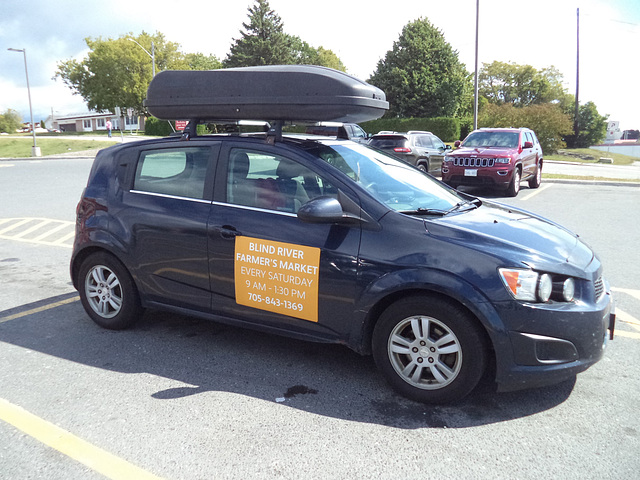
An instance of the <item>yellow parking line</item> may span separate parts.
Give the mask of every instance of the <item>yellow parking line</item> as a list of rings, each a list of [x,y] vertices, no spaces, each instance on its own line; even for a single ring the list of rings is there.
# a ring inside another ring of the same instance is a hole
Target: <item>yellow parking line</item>
[[[0,419],[11,425],[44,444],[79,462],[110,479],[156,479],[160,478],[86,441],[47,421],[36,416],[20,407],[0,398]]]
[[[625,323],[629,325],[636,330],[640,330],[640,321],[631,315],[623,311],[616,307],[616,320]]]
[[[632,332],[624,331],[617,329],[615,331],[615,337],[624,337],[636,339],[640,339],[640,333],[636,332]]]
[[[521,200],[525,201],[528,200],[536,195],[537,195],[548,188],[552,186],[552,184],[545,184],[527,195]]]
[[[640,300],[640,290],[613,287],[610,289],[614,292],[618,292],[627,294],[639,300]]]
[[[0,317],[0,323],[2,323],[16,319],[45,311],[51,309],[80,300],[79,296],[75,296],[70,298],[69,298],[56,302],[32,309],[5,317]]]

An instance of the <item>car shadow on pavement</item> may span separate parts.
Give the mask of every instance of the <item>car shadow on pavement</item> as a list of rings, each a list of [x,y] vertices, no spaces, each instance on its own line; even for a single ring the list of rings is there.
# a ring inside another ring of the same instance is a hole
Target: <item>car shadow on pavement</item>
[[[180,386],[155,392],[151,396],[159,401],[169,401],[206,392],[229,392],[281,404],[283,408],[292,408],[328,417],[408,429],[431,428],[465,428],[507,421],[540,413],[562,404],[573,391],[575,379],[554,386],[510,393],[497,393],[484,385],[463,401],[454,405],[434,406],[413,402],[394,393],[377,371],[372,358],[361,356],[340,345],[311,343],[164,312],[147,311],[141,320],[129,330],[113,331],[100,328],[88,318],[79,301],[64,303],[59,300],[66,296],[48,299],[49,303],[59,305],[50,309],[24,308],[25,316],[15,316],[16,309],[0,313],[0,341],[88,366],[126,374],[144,373],[175,380]],[[137,392],[127,391],[128,402],[136,402]],[[28,375],[22,377],[28,382]]]

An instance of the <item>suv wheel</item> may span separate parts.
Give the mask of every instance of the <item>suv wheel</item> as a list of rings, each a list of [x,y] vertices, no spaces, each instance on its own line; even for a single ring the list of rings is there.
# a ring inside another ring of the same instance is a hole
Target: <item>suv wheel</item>
[[[484,337],[478,325],[470,315],[458,305],[436,297],[418,296],[403,299],[393,304],[383,312],[374,330],[372,347],[375,362],[393,388],[401,394],[419,402],[430,403],[446,403],[462,399],[476,387],[484,372],[487,356]]]
[[[506,195],[510,197],[514,197],[518,195],[520,189],[521,177],[521,172],[519,166],[514,169],[512,180],[508,187],[506,191]]]
[[[426,161],[421,161],[417,164],[417,168],[423,172],[427,173],[428,171],[428,167],[426,162],[428,162],[428,158]]]
[[[128,327],[138,320],[142,313],[140,302],[136,288],[131,277],[122,263],[110,254],[102,252],[91,255],[85,259],[80,267],[79,276],[82,282],[79,289],[81,300],[84,308],[91,318],[100,326],[110,329],[123,329]]]
[[[530,189],[535,189],[539,187],[541,183],[542,171],[542,163],[540,162],[537,166],[535,176],[527,181]]]

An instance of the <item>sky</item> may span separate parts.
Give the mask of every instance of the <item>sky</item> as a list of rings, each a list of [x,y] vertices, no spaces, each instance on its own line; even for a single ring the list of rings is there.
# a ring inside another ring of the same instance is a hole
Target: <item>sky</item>
[[[248,19],[248,8],[254,4],[253,0],[202,0],[195,2],[156,0],[0,0],[0,114],[10,108],[16,110],[28,121],[29,109],[23,53],[6,49],[26,49],[28,70],[34,119],[37,123],[52,114],[61,115],[85,112],[86,107],[81,97],[74,94],[60,79],[54,80],[57,62],[71,59],[81,60],[89,53],[84,38],[117,38],[129,33],[133,34],[161,32],[167,40],[180,44],[182,52],[212,54],[223,60]],[[554,66],[562,73],[567,91],[575,95],[577,52],[577,8],[580,20],[579,100],[581,104],[593,101],[601,115],[609,115],[609,121],[620,121],[620,129],[640,129],[640,60],[640,0],[480,0],[478,58],[479,65],[499,61],[533,66],[538,69]],[[314,47],[323,47],[336,53],[351,74],[366,81],[399,37],[405,24],[420,18],[426,18],[439,29],[471,73],[475,68],[476,0],[394,0],[323,0],[317,3],[299,0],[269,0],[270,7],[282,18],[285,33],[296,35]]]

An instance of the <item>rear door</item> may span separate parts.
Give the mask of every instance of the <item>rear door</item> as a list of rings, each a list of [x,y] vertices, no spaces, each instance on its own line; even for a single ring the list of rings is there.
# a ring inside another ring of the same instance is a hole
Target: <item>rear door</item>
[[[208,229],[209,265],[212,295],[212,311],[242,321],[274,328],[282,328],[302,334],[335,339],[351,328],[344,323],[353,309],[356,284],[357,260],[360,238],[360,227],[302,223],[295,214],[307,200],[320,196],[338,196],[338,189],[349,191],[345,186],[313,169],[306,160],[299,158],[289,150],[283,152],[275,145],[225,142],[218,168],[214,199]]]
[[[143,299],[181,307],[208,310],[210,306],[207,235],[207,223],[211,206],[214,166],[220,145],[212,142],[185,142],[128,149],[129,158],[121,160],[129,165],[129,177],[125,182],[131,187],[123,190],[121,198],[113,212],[110,229],[123,245],[128,264],[137,284]]]

